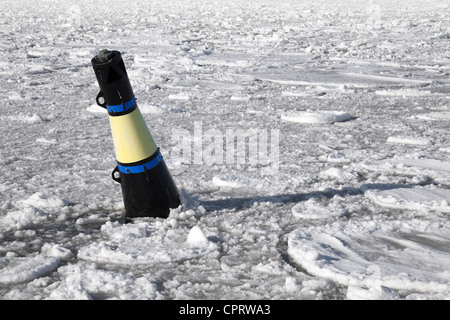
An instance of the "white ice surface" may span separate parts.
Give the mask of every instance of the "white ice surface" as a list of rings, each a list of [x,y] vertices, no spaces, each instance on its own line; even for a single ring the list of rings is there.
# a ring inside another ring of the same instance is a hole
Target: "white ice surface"
[[[446,1],[325,0],[285,1],[260,0],[198,1],[69,1],[56,5],[51,1],[0,1],[0,82],[1,120],[0,178],[0,299],[341,299],[450,299],[450,206],[449,71],[450,2]],[[172,210],[168,219],[145,218],[123,224],[124,207],[120,186],[110,178],[116,164],[107,111],[94,103],[99,90],[90,60],[104,48],[121,51],[139,107],[179,189],[183,205]],[[267,142],[272,141],[271,130],[279,130],[278,163],[248,162],[249,151],[229,149],[225,137],[228,129],[267,132]],[[225,161],[211,164],[206,156],[213,145],[201,136],[213,132],[222,134]],[[191,147],[184,160],[175,157],[185,145],[174,138],[174,132],[181,132]]]
[[[111,240],[103,241],[81,248],[78,253],[78,259],[100,263],[126,265],[145,265],[158,264],[172,262],[179,262],[195,258],[218,251],[220,247],[217,244],[209,242],[199,227],[195,226],[188,232],[178,227],[172,231],[164,229],[163,224],[157,224],[155,230],[151,230],[151,228],[146,222],[140,225],[124,226],[116,222],[117,223],[106,223],[102,228],[102,232],[106,233]]]
[[[347,121],[351,119],[351,115],[349,113],[345,112],[321,111],[306,111],[304,112],[291,112],[285,113],[281,115],[281,119],[287,121],[302,123],[318,124],[322,124]]]
[[[433,243],[440,242],[446,243],[449,239],[449,224],[433,223],[413,219],[402,221],[335,222],[329,225],[299,229],[289,235],[289,253],[297,263],[314,275],[326,277],[347,286],[354,286],[368,289],[386,287],[395,290],[409,290],[428,293],[433,292],[439,297],[445,297],[449,289],[448,277],[450,272],[447,267],[450,262],[448,251],[443,248],[435,247]]]

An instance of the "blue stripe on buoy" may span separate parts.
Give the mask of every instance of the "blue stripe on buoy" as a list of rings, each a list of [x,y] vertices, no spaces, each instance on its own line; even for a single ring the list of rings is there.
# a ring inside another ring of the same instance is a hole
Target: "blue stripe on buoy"
[[[131,100],[122,104],[116,105],[106,105],[106,106],[108,113],[112,114],[117,113],[122,113],[131,110],[136,104],[136,100],[134,96]]]
[[[118,164],[118,170],[123,173],[128,174],[133,174],[142,173],[151,169],[155,167],[161,162],[163,158],[160,152],[155,158],[144,164],[140,165],[133,166],[129,166]]]

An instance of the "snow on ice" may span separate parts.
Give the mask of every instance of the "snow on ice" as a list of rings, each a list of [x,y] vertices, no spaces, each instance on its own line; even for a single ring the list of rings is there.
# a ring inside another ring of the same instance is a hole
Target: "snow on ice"
[[[249,0],[207,1],[107,1],[69,1],[55,7],[52,1],[2,1],[0,66],[1,132],[3,136],[0,157],[0,299],[349,299],[450,299],[450,182],[449,141],[450,65],[449,55],[450,7],[449,1],[386,0],[293,1]],[[99,89],[89,61],[102,49],[121,51],[140,109],[180,191],[182,203],[167,219],[143,218],[124,225],[121,187],[110,178],[115,160],[107,113],[94,102]],[[240,140],[248,149],[233,148],[225,138],[230,129],[259,134]],[[192,148],[186,148],[196,161],[181,159],[180,131],[185,133]],[[203,136],[195,135],[200,126]]]
[[[351,119],[351,115],[349,113],[345,112],[321,111],[306,111],[304,112],[291,112],[281,115],[281,119],[283,120],[302,123],[330,123],[347,121]]]

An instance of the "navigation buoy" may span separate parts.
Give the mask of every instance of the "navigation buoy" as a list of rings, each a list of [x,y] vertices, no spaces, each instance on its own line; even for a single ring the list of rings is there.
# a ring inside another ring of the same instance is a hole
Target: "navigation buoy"
[[[180,202],[177,188],[158,148],[144,120],[136,102],[120,51],[103,50],[91,60],[100,89],[96,99],[98,105],[107,109],[109,117],[117,164],[112,173],[113,180],[120,183],[125,207],[125,222],[129,222],[132,218],[141,217],[158,217],[167,218],[171,209],[179,206]]]

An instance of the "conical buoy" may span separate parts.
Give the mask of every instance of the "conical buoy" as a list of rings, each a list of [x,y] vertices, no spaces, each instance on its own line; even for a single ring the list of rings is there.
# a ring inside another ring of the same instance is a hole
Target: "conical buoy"
[[[154,141],[137,105],[120,51],[103,50],[91,60],[100,89],[100,91],[96,98],[97,104],[107,109],[109,117],[117,164],[112,173],[112,178],[121,184],[122,191],[125,208],[125,222],[129,222],[132,218],[141,217],[157,217],[168,218],[170,208],[177,208],[180,203],[178,191],[161,154],[159,149]]]

